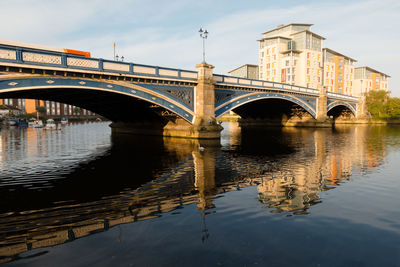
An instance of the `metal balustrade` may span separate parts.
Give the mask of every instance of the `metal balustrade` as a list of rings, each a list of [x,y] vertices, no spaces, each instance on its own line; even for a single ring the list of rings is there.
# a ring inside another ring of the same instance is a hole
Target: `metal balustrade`
[[[58,52],[47,51],[4,45],[0,45],[0,62],[5,62],[53,67],[71,69],[90,70],[102,72],[113,72],[123,74],[139,75],[160,77],[167,78],[175,78],[185,80],[197,80],[197,72],[193,71],[169,68],[139,64],[95,58],[89,58],[82,56]]]
[[[327,96],[331,98],[333,98],[345,100],[358,102],[359,101],[359,97],[345,95],[337,93],[329,92],[327,92]]]
[[[282,91],[287,91],[311,94],[314,95],[319,95],[319,89],[308,88],[300,86],[295,85],[276,82],[257,80],[222,75],[214,74],[214,80],[219,84],[232,85],[255,88],[266,89],[276,89]]]

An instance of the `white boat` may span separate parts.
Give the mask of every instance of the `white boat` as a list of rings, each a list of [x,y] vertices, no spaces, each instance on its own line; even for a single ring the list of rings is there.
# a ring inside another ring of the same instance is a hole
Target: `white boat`
[[[56,129],[57,127],[57,126],[54,120],[52,119],[48,119],[46,122],[46,129]]]
[[[35,120],[35,122],[34,120],[32,124],[31,124],[33,128],[41,128],[43,127],[43,123],[42,120]]]
[[[28,123],[28,127],[32,127],[30,128],[34,127],[35,123],[36,120],[34,119],[29,119]]]

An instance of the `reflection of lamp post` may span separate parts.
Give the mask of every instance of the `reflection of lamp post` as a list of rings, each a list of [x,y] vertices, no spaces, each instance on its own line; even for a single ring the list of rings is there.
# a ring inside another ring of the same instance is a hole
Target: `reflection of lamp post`
[[[199,31],[200,35],[200,36],[203,40],[203,62],[201,63],[206,63],[205,60],[205,39],[207,39],[208,35],[209,32],[205,29],[204,32],[202,28],[201,27]]]

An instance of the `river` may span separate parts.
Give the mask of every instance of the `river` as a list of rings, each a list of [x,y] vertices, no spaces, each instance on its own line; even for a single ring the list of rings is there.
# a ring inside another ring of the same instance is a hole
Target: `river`
[[[58,130],[9,127],[0,129],[0,262],[6,266],[400,266],[400,127],[341,126],[334,129],[294,128],[275,128],[260,130],[242,130],[234,123],[225,123],[220,144],[178,139],[123,135],[112,135],[107,122],[69,124]]]

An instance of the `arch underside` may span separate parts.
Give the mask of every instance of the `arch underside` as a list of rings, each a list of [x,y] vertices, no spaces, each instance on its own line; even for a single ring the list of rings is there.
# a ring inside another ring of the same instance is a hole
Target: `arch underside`
[[[170,120],[180,117],[191,123],[195,114],[189,104],[174,98],[167,93],[160,90],[152,90],[133,83],[113,82],[107,82],[84,79],[68,79],[48,77],[45,78],[31,78],[7,80],[0,81],[0,98],[17,98],[36,99],[52,101],[68,104],[80,107],[91,111],[115,122],[136,122],[161,121],[165,123]],[[167,90],[172,90],[171,86],[168,86]],[[180,87],[175,90],[182,90]]]
[[[342,110],[347,110],[351,111],[351,112],[355,117],[356,115],[356,108],[354,107],[350,104],[345,102],[339,101],[335,101],[330,103],[329,103],[327,107],[327,114],[332,113],[332,111],[337,110],[341,111]]]
[[[316,118],[316,113],[315,109],[316,105],[316,100],[310,97],[306,97],[307,104],[304,100],[294,96],[276,93],[253,93],[249,94],[244,94],[227,99],[222,103],[217,103],[216,108],[215,115],[217,118],[231,111],[240,112],[245,116],[255,115],[268,116],[268,111],[271,115],[275,115],[285,113],[290,113],[293,108],[300,107],[314,118]],[[251,110],[246,112],[246,108]]]

